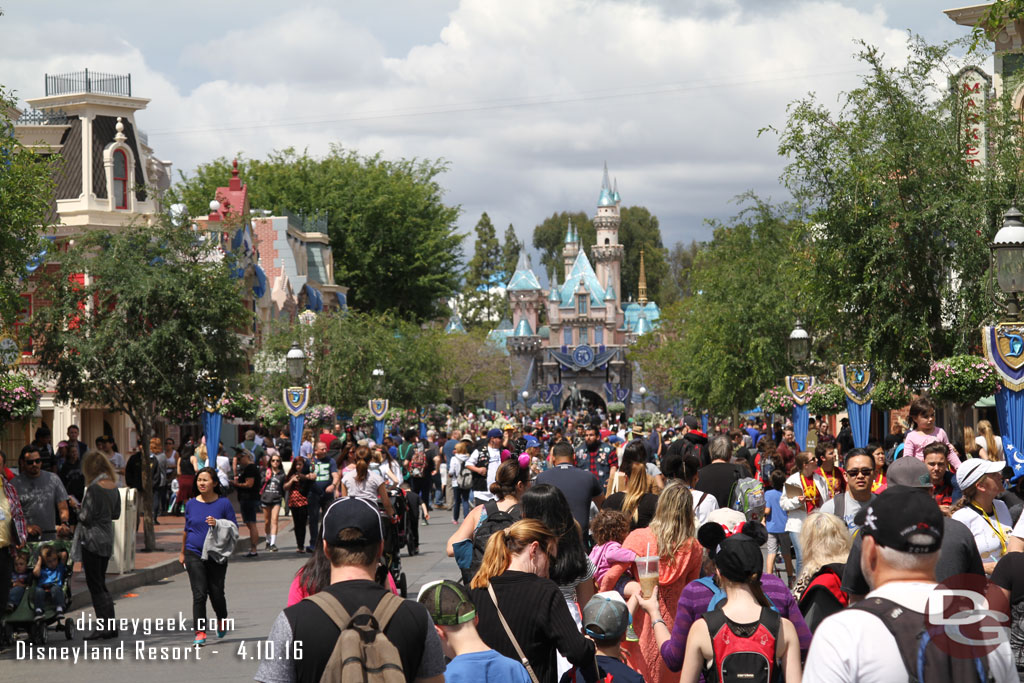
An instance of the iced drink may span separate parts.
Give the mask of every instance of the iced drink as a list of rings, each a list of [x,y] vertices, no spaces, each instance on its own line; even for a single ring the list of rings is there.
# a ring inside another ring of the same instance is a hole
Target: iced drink
[[[658,583],[658,570],[659,558],[655,556],[638,557],[636,561],[641,589],[641,594],[644,598],[648,598],[652,595],[654,588]]]

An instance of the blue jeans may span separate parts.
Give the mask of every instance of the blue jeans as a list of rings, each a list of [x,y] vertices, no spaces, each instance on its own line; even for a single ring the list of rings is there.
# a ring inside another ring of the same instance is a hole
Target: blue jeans
[[[26,586],[11,586],[7,603],[16,608],[21,602],[26,591]]]
[[[453,492],[453,504],[452,508],[453,520],[457,522],[459,519],[459,512],[461,507],[463,517],[468,516],[470,509],[470,503],[469,498],[472,491],[455,486],[452,490]]]
[[[802,549],[799,542],[799,532],[788,532],[792,545],[795,550],[796,559],[795,560],[795,570],[796,576],[800,574],[802,567]]]
[[[47,595],[49,595],[54,607],[63,610],[65,603],[65,598],[63,590],[59,584],[48,584],[46,585],[37,585],[34,592],[34,606],[36,610],[43,610],[47,603]]]

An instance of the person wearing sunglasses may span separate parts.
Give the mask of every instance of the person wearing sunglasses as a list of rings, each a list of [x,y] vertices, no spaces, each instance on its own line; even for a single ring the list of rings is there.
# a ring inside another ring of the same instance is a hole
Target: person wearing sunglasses
[[[18,494],[28,527],[28,533],[31,538],[42,540],[54,540],[58,535],[70,537],[68,495],[64,486],[59,477],[54,473],[42,470],[42,458],[37,447],[31,446],[21,453],[19,460],[19,473],[11,482]]]
[[[872,493],[871,486],[874,479],[875,472],[873,459],[867,450],[855,448],[847,451],[844,460],[846,491],[825,502],[820,510],[824,513],[832,514],[842,519],[850,530],[856,529],[854,519],[858,511],[869,504],[876,494]]]
[[[284,482],[286,475],[281,456],[277,450],[273,448],[267,449],[269,457],[268,465],[264,472],[260,494],[260,502],[263,509],[265,520],[264,530],[266,538],[266,549],[272,552],[277,552],[276,539],[278,531],[280,509],[284,494]]]

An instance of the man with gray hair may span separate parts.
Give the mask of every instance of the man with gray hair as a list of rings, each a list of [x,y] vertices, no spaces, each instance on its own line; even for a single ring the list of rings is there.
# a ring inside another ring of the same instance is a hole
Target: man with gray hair
[[[955,630],[959,612],[948,615],[950,604],[936,590],[935,572],[942,544],[944,524],[942,513],[929,494],[918,488],[891,486],[859,512],[855,520],[863,537],[860,566],[872,590],[863,601],[824,620],[814,634],[804,673],[804,681],[883,683],[912,680],[933,681],[1018,681],[1009,643],[982,628],[980,638],[990,637],[992,647],[973,650],[948,637],[950,626],[936,628],[935,615],[945,615]],[[970,643],[978,643],[978,632],[972,632]]]
[[[709,444],[709,450],[712,462],[698,470],[698,480],[695,488],[700,491],[707,492],[715,497],[720,508],[727,508],[730,504],[730,497],[734,484],[741,477],[742,471],[739,466],[729,462],[732,455],[733,445],[729,438],[723,434],[712,438]]]

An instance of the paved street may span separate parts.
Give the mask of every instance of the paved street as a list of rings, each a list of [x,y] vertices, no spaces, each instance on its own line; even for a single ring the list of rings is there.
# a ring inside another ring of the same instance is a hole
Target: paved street
[[[275,553],[261,552],[257,559],[249,560],[237,555],[230,562],[227,577],[227,595],[229,614],[235,621],[235,629],[219,642],[212,634],[207,646],[198,650],[191,647],[192,633],[153,623],[159,618],[176,620],[182,615],[189,621],[191,613],[191,596],[187,575],[180,573],[157,583],[133,589],[134,598],[117,595],[116,609],[118,618],[150,619],[150,633],[145,633],[146,622],[138,621],[138,633],[123,633],[119,640],[99,641],[98,645],[123,644],[123,659],[117,661],[111,653],[103,660],[74,662],[70,650],[59,661],[42,661],[17,658],[18,650],[13,647],[0,656],[0,680],[74,681],[78,683],[100,682],[107,683],[111,680],[179,681],[196,680],[245,680],[251,678],[258,665],[257,657],[264,654],[259,643],[267,635],[271,623],[285,603],[290,582],[295,572],[308,556],[295,554],[292,535],[287,532],[279,542],[282,551]],[[437,578],[458,577],[454,561],[444,555],[443,544],[454,528],[448,511],[439,510],[433,524],[420,528],[420,556],[401,558],[409,581],[409,591],[412,596],[424,582]],[[62,633],[50,631],[47,646],[82,648],[81,634],[68,642]],[[73,618],[93,615],[89,610],[71,612]]]

